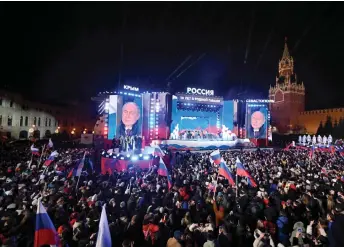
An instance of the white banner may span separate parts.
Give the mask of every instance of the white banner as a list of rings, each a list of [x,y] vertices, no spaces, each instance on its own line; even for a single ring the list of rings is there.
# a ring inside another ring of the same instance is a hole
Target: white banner
[[[93,144],[93,134],[82,134],[81,137],[80,143],[82,144],[86,144],[87,145]]]

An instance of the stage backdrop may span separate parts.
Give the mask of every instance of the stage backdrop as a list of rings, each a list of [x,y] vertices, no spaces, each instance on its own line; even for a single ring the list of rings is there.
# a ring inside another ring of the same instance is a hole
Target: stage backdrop
[[[113,139],[114,137],[127,136],[127,135],[132,136],[136,135],[141,136],[142,132],[142,98],[140,97],[125,95],[110,95],[109,100],[109,112],[108,139]]]
[[[247,138],[262,139],[266,139],[267,137],[267,129],[269,124],[268,121],[268,104],[266,103],[247,103],[246,108],[246,128]]]
[[[234,112],[234,101],[230,100],[226,100],[228,101],[224,101],[222,116],[222,125],[226,125],[224,126],[233,132],[234,124],[234,120],[236,119],[235,114],[236,116],[236,112]]]
[[[112,139],[116,136],[117,122],[117,112],[119,97],[118,95],[110,95],[109,98],[109,106],[108,125],[108,139]]]
[[[177,106],[178,102],[178,98],[175,97],[172,101],[172,116],[171,131],[173,131],[178,123],[179,131],[188,130],[193,130],[197,129],[206,130],[211,133],[216,134],[218,133],[218,130],[222,131],[222,125],[232,131],[233,129],[233,124],[234,108],[233,101],[223,101],[223,105],[218,112],[202,111],[192,110],[178,109]],[[186,100],[182,102],[187,103]]]

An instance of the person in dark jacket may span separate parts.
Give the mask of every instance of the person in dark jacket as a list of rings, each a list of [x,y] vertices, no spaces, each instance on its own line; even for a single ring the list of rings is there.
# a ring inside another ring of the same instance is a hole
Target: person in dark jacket
[[[276,223],[278,229],[277,230],[277,235],[278,241],[284,245],[285,246],[287,246],[289,242],[289,231],[290,233],[289,221],[287,217],[285,212],[282,210],[280,213],[280,215],[277,220]]]
[[[217,241],[219,247],[230,247],[231,245],[231,238],[230,234],[228,234],[226,229],[225,226],[220,226],[219,229],[219,233]]]
[[[344,246],[344,236],[343,232],[344,226],[344,204],[341,203],[336,205],[333,211],[335,215],[335,219],[331,226],[332,237],[333,238],[329,240],[330,242],[330,246],[333,247],[339,247]]]

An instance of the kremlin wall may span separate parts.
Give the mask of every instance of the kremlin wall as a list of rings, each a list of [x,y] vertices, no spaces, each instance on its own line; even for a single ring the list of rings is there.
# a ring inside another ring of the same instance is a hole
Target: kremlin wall
[[[278,76],[277,76],[275,86],[270,86],[269,93],[269,99],[274,101],[274,103],[270,103],[271,119],[272,131],[282,134],[303,134],[307,133],[312,135],[316,133],[319,126],[320,122],[325,123],[327,117],[331,117],[333,124],[336,120],[338,123],[341,118],[344,118],[344,108],[338,108],[307,111],[305,111],[305,87],[303,82],[299,82],[296,74],[294,71],[294,62],[293,58],[289,53],[287,42],[285,42],[283,54],[279,64]]]

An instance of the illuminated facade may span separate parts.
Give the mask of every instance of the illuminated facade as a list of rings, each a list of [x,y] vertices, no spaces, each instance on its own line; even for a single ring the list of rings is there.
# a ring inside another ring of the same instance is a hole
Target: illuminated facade
[[[299,83],[297,79],[296,73],[294,71],[294,61],[292,56],[290,56],[286,41],[285,43],[283,54],[281,59],[279,62],[279,71],[275,86],[270,86],[269,93],[269,99],[274,101],[274,103],[270,103],[270,108],[272,121],[272,125],[275,130],[280,133],[291,133],[301,128],[298,124],[298,117],[300,113],[305,111],[305,88],[303,82]]]
[[[15,139],[25,139],[33,135],[33,131],[37,137],[41,138],[57,132],[63,132],[65,131],[70,134],[78,135],[86,129],[91,130],[92,125],[95,122],[87,114],[87,110],[83,111],[83,107],[73,106],[55,106],[34,102],[24,99],[21,95],[5,91],[0,91],[0,133]]]
[[[330,109],[325,109],[319,110],[305,111],[300,113],[298,117],[298,124],[303,127],[306,133],[311,134],[316,134],[321,121],[323,125],[324,125],[327,119],[327,117],[331,117],[332,124],[334,125],[335,122],[339,123],[340,119],[344,119],[344,108],[334,108]]]

